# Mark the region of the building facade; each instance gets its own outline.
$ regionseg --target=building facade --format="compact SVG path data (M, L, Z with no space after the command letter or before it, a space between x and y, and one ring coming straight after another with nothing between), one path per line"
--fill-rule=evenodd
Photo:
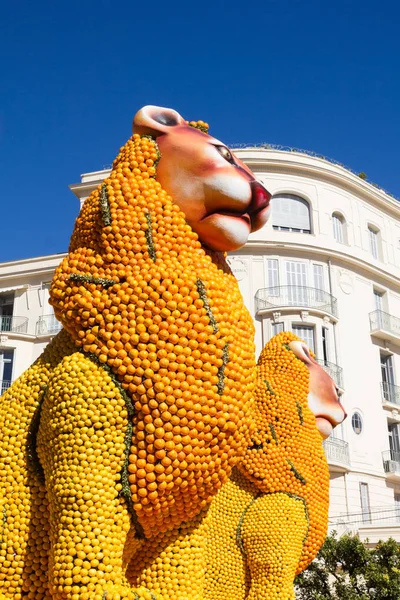
M331 475L330 528L339 532L358 531L361 538L373 544L379 539L391 536L400 541L400 202L341 166L302 152L249 147L235 150L236 154L248 165L273 195L272 216L264 228L252 235L244 248L231 254L228 259L239 284L244 300L254 319L258 354L269 339L281 330L291 330L306 341L338 386L348 418L324 444ZM32 363L60 327L48 303L48 287L55 268L64 254L0 264L0 381L3 390ZM110 172L104 170L82 175L81 182L70 187L81 203Z

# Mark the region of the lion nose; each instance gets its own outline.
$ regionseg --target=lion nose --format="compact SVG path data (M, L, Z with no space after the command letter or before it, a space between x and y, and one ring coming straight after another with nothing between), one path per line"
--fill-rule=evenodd
M271 194L267 190L262 183L256 180L252 180L250 183L252 194L251 202L248 210L249 214L255 213L264 208L268 206L271 198Z

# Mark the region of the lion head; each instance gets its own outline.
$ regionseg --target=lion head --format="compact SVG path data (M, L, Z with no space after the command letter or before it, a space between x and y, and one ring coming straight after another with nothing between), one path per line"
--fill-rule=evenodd
M198 235L203 244L216 251L229 251L238 249L246 243L250 232L256 231L266 224L270 211L270 194L260 182L255 179L254 175L223 143L200 130L192 127L174 110L152 106L145 106L136 115L133 122L133 129L135 133L150 135L156 139L161 155L157 168L157 179L184 213L188 223Z

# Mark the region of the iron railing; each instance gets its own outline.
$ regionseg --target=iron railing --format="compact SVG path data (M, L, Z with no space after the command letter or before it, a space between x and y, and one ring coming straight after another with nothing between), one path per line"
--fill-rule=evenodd
M343 513L338 517L330 519L330 525L351 525L358 526L366 523L377 524L381 522L389 523L393 522L400 523L400 505L395 504L388 506L372 507L362 512L352 513Z
M27 333L28 323L28 317L10 316L6 316L2 315L0 318L0 332L26 333Z
M386 473L392 473L396 474L400 476L400 451L390 450L382 452L382 454L384 469Z
M370 331L383 330L387 331L400 338L400 318L394 316L381 310L376 310L370 313L369 312L370 327Z
M4 394L5 391L11 386L12 382L7 380L4 380L0 381L0 395Z
M340 463L344 465L350 465L349 447L349 443L343 440L331 437L327 439L323 442L323 446L328 463L332 462L336 462Z
M278 286L259 289L255 294L256 311L294 306L317 309L337 317L337 300L335 297L321 289L304 286L290 285Z
M343 378L343 368L335 364L325 360L321 359L315 359L315 361L321 365L323 369L327 372L339 388L344 389Z
M383 402L388 402L400 405L400 386L395 385L387 382L381 382L382 398Z
M62 325L56 318L54 314L46 315L40 317L36 324L36 335L54 334L58 332L62 329Z

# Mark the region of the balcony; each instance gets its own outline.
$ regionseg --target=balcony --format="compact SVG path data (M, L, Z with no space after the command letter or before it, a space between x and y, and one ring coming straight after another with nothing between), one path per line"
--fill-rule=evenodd
M6 316L2 315L4 316L0 316L0 332L9 333L17 333L26 334L28 326L28 317L10 316Z
M385 473L389 476L393 476L400 477L400 452L390 450L382 452L383 464Z
M336 470L344 472L348 471L350 468L349 443L345 441L337 438L330 437L323 442L323 445L328 464Z
M387 382L381 382L382 401L384 404L387 403L395 404L400 406L400 386L395 385Z
M289 285L285 286L279 286L259 289L255 296L256 312L276 311L277 310L299 308L308 309L318 313L328 314L337 318L338 314L337 307L337 299L330 294L320 289L303 286Z
M343 377L343 371L342 367L328 361L320 359L315 359L317 363L319 363L322 367L328 374L333 380L336 384L339 389L344 390Z
M59 332L62 328L62 324L57 320L54 314L46 315L40 317L36 324L36 336L47 335L54 335Z
M10 387L12 383L11 381L3 380L1 381L0 379L0 395L3 395L6 390Z
M396 344L400 344L400 319L381 310L376 310L370 313L369 312L370 328L370 332L373 336L390 341Z

